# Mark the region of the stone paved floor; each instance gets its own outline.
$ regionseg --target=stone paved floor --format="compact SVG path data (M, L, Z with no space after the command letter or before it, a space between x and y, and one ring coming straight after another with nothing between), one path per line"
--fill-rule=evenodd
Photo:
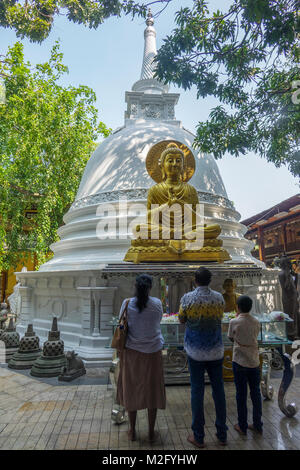
M6 368L0 368L0 449L121 449L194 449L186 440L191 425L190 396L189 386L167 386L167 409L158 411L157 427L159 438L155 445L150 446L146 441L147 433L147 420L145 411L138 412L137 430L138 434L138 441L129 444L127 437L127 423L120 425L113 424L110 417L112 405L112 391L110 385L51 385ZM295 418L289 419L282 414L277 405L277 393L280 381L276 378L272 380L275 391L273 401L263 401L264 437L258 436L249 431L247 437L241 437L233 429L233 425L236 421L235 396L234 383L225 383L227 401L229 431L228 436L229 445L223 449L215 442L214 409L209 386L206 386L205 402L206 406L206 441L209 449L221 450L234 449L253 449L257 450L268 449L300 449L300 410ZM300 378L296 378L288 394L289 401L294 401L300 407Z

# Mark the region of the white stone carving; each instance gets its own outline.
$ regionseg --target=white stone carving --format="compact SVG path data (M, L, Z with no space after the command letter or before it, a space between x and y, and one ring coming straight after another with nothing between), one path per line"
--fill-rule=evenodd
M13 289L13 293L9 296L8 297L8 301L11 313L12 313L18 317L21 311L21 297L19 289L21 285L19 281L14 287Z
M142 113L142 117L144 117L146 119L161 119L163 116L163 106L158 104L143 104L141 107Z
M70 211L79 208L99 204L105 202L110 202L117 201L122 198L126 198L128 201L133 200L146 200L147 198L148 189L144 188L139 188L135 189L114 190L113 192L104 192L95 194L90 196L75 200L75 201L71 207ZM199 202L205 202L228 208L235 210L231 201L224 197L212 194L207 193L202 191L197 191L199 198Z

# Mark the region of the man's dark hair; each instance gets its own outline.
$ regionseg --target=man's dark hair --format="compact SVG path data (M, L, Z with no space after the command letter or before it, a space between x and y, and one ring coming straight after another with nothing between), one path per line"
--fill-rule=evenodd
M197 269L195 273L195 280L198 286L208 286L211 281L212 275L212 273L206 268L202 267L198 269Z
M249 296L245 295L241 295L243 296L239 296L237 300L237 304L239 308L242 313L249 313L251 310L253 303L252 299Z

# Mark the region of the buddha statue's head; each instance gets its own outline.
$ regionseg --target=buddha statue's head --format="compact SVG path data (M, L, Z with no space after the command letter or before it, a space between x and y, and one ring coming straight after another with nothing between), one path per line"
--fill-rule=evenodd
M169 177L175 180L181 181L184 173L184 152L180 149L176 143L170 142L162 153L159 160L159 165L161 169L162 175L162 180L165 181Z
M228 278L224 280L223 287L226 293L231 294L229 293L233 293L236 287L236 284L234 280L230 278Z

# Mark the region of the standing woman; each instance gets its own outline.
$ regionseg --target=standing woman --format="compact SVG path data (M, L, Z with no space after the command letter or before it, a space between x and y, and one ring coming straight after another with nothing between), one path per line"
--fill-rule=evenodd
M130 426L128 433L129 440L135 441L136 437L135 429L137 410L148 409L149 441L152 442L156 439L154 431L157 409L166 409L166 400L164 382L162 355L163 339L160 326L163 312L161 301L157 298L149 296L152 285L152 277L143 273L136 278L135 291L135 296L129 300L127 309L128 333L125 348L120 355L120 371L117 388L117 394L118 402L123 405L128 413ZM120 312L120 317L124 310L127 301L124 299Z

